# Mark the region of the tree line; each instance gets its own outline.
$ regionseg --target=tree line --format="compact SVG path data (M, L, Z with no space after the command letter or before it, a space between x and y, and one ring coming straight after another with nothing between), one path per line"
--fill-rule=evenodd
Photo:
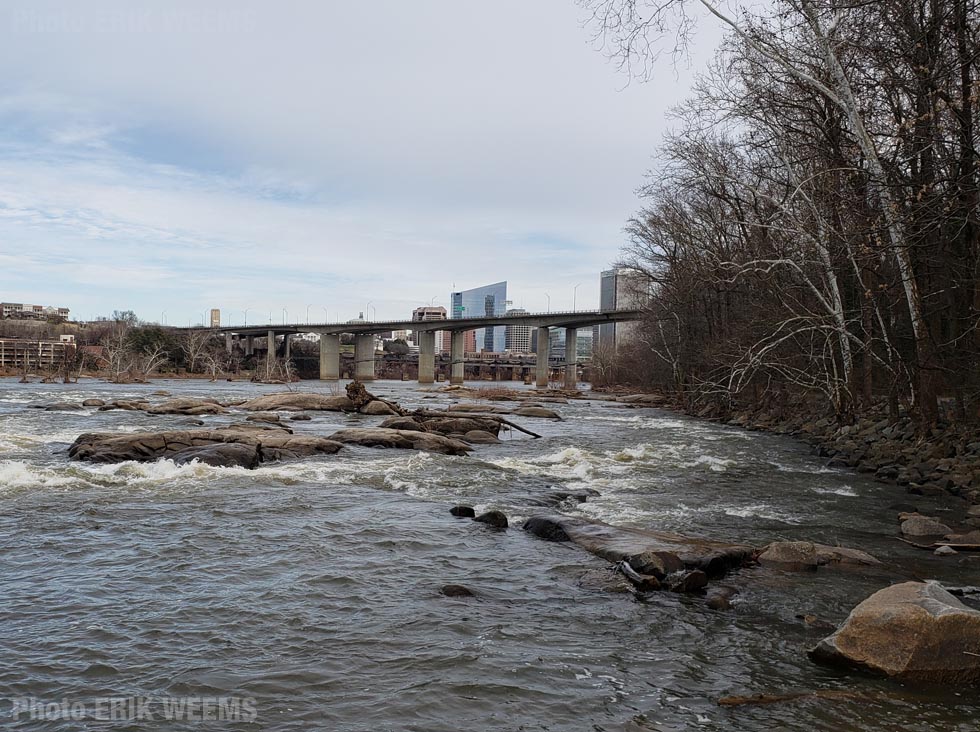
M733 404L796 392L812 395L844 421L883 402L916 415L924 422L980 417L980 138L980 11L977 0L886 0L851 2L832 0L776 0L730 14L708 1L586 0L599 36L613 57L641 77L655 70L660 51L682 52L694 27L693 10L700 7L729 30L715 60L697 81L688 100L671 112L675 126L659 150L658 165L641 191L643 209L627 224L628 241L620 265L642 273L649 298L634 357L648 381L677 392L689 401Z

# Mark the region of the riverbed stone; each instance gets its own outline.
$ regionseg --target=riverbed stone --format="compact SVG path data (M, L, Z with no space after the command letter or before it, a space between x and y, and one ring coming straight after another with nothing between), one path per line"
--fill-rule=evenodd
M811 659L823 663L859 667L904 681L942 683L975 683L980 680L980 612L966 606L935 582L903 582L878 591L855 607L837 631L808 652Z
M257 445L251 445L236 443L222 443L185 448L173 454L172 458L175 464L181 465L190 463L194 461L213 466L228 467L240 467L248 469L256 469L261 462L261 455Z
M830 564L859 565L873 565L880 564L879 560L864 551L850 548L825 545L807 541L780 541L771 543L762 549L758 556L758 561L765 563L779 564L788 568L811 569Z
M950 527L934 518L922 516L910 516L901 523L900 530L903 535L916 537L939 536L943 536L953 532Z
M504 529L508 528L508 520L505 514L498 510L491 510L474 517L474 521L485 524L493 528Z
M178 414L191 416L209 414L222 414L228 411L214 399L207 398L203 399L186 397L170 399L159 404L147 406L141 410L148 414L157 415L165 415Z
M462 437L465 441L471 444L500 444L501 441L494 435L487 431L483 430L470 430Z
M474 593L468 588L462 585L456 584L445 584L440 589L440 593L446 597L459 598L464 598L473 597Z
M104 400L96 398L91 398L83 401L81 406L88 407L100 407L105 405L106 403Z
M557 412L548 408L536 406L523 406L512 412L516 416L550 419L561 421L563 417Z
M458 505L451 508L450 512L452 516L464 518L475 518L476 514L473 507L466 505Z
M378 400L372 400L358 410L363 414L372 416L391 415L397 414L396 410L384 401Z

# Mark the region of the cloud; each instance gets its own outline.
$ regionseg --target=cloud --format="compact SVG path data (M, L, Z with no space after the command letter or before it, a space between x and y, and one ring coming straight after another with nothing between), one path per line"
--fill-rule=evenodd
M5 255L16 251L17 266L0 271L3 299L40 300L39 282L59 300L88 316L130 307L151 320L165 308L174 323L210 308L303 311L309 305L351 318L371 299L380 317L399 317L436 295L444 302L450 289L507 279L514 302L532 308L570 307L575 284L580 308L597 304L599 271L617 257L625 221L638 205L634 195L663 127L664 107L684 96L689 77L668 72L655 84L628 86L590 46L577 7L569 0L472 4L441 0L355 4L226 2L210 4L206 13L195 3L37 1L6 4L0 18L0 191L0 240Z

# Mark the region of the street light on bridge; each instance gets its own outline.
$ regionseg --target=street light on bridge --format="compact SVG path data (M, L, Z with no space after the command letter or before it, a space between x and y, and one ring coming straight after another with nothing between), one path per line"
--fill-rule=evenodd
M288 314L287 308L283 307L282 311L283 315L283 325L285 325L287 320Z
M550 313L550 294L546 292L544 294L547 299L547 312Z
M306 324L309 325L310 323L310 315L309 311L310 311L311 304L306 305Z
M577 289L581 284L580 282L573 287L573 312L575 312L577 308L576 307L576 303Z

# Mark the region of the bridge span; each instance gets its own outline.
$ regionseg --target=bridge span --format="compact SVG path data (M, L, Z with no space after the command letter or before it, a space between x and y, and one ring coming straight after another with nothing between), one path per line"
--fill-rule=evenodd
M290 336L301 333L319 334L320 352L320 378L324 380L340 379L340 336L347 333L354 336L355 358L354 377L362 382L375 379L375 354L374 336L379 333L398 330L411 330L417 333L419 346L418 381L424 384L435 381L435 332L450 331L450 383L461 384L464 377L464 332L494 326L520 325L538 329L535 369L536 383L540 388L548 386L551 328L565 328L566 343L577 343L577 328L597 325L638 320L643 312L637 309L619 309L604 311L585 311L511 314L438 320L352 321L344 323L282 324L229 326L209 329L225 335L226 348L231 352L237 339L247 355L253 353L254 338L266 337L268 353L275 353L277 336L284 336L284 350L288 357ZM574 348L566 349L564 368L566 388L575 388L578 377L577 355Z

